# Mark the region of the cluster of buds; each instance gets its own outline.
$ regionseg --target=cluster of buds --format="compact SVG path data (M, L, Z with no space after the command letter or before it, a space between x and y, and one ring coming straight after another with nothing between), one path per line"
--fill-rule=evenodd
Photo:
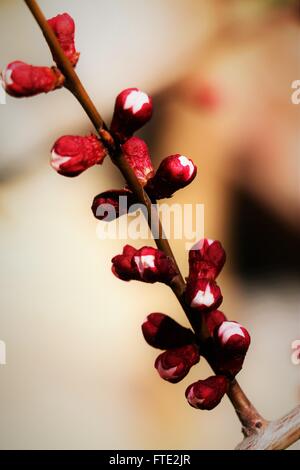
M59 174L70 177L77 176L88 168L96 164L101 164L107 153L102 143L95 135L83 136L75 136L67 135L58 139L55 143L52 148L50 164ZM9 95L16 97L30 97L42 93L47 93L56 89L61 88L64 84L65 78L59 68L55 67L36 66L25 63L21 61L14 61L7 65L1 74L2 83L4 88ZM69 60L74 68L75 67L80 55L75 46L75 24L73 19L67 12L56 16L47 21L53 31L65 55Z
M220 288L216 283L216 279L223 267L226 259L226 254L220 242L204 238L193 246L189 253L189 275L187 279L186 296L186 302L191 308L194 315L201 315L201 320L208 336L208 357L216 372L226 376L231 379L241 370L245 356L250 344L250 336L245 328L235 322L229 322L223 313L217 309L221 304L223 299Z
M150 313L142 325L142 329L143 335L147 343L153 347L166 350L155 359L155 367L161 378L172 383L176 383L185 378L191 368L200 361L200 352L199 344L195 335L191 330L180 325L170 317L161 313ZM186 397L189 404L195 408L206 410L210 410L217 406L228 389L229 383L229 379L224 375L219 374L204 380L200 380L190 385L186 390Z
M189 308L189 318L199 317L195 324L202 324L202 331L193 331L180 325L170 317L162 313L149 314L142 326L143 335L148 344L163 351L156 359L154 365L160 377L169 382L176 383L185 378L192 367L199 362L201 354L206 357L217 375L190 384L186 390L187 401L194 408L209 410L217 406L228 389L229 383L241 369L250 343L250 337L246 329L237 322L229 321L221 311L217 310L223 300L221 291L215 280L225 264L225 252L220 242L207 239L203 239L189 251L189 273L183 300ZM169 198L177 191L192 182L196 175L197 169L192 160L181 154L171 155L162 160L156 172L153 166L148 148L145 141L132 135L152 117L152 99L145 93L136 88L130 88L121 92L116 99L110 130L115 143L121 150L125 164L131 167L139 183L144 189L152 201L163 198ZM160 282L173 287L179 274L174 260L158 249L146 246L138 249L126 244L122 253L112 258L112 271L116 277L125 281L136 280L148 283ZM92 134L87 136L76 136L66 135L59 138L52 147L51 158L51 165L59 174L69 177L77 176L90 167L102 163L107 153L106 149L98 137ZM26 97L53 90L63 86L65 79L58 67L39 67L16 61L9 64L2 74L2 80L7 93L16 97ZM98 220L112 220L128 212L128 204L120 204L125 198L131 206L137 202L131 190L126 187L122 189L104 191L95 197L92 204L92 211ZM79 57L74 41L75 27L74 20L65 12L48 21L65 55L75 68Z
M199 362L201 354L206 357L217 375L196 382L187 387L186 394L187 401L192 407L204 410L210 410L217 406L228 389L230 382L241 369L250 343L250 336L246 329L235 321L228 321L226 317L218 308L222 301L221 291L215 280L224 265L226 257L225 252L220 242L207 239L203 239L191 248L189 255L189 273L185 295L185 299L191 310L191 316L200 317L200 323L204 327L205 337L201 339L189 329L180 325L170 317L162 313L150 313L142 325L142 332L147 343L153 347L164 350L156 359L154 365L160 377L169 382L176 383L185 378L192 367ZM138 250L128 245L126 245L121 255L115 256L112 260L112 271L119 278L127 281L133 279L151 283L159 281L171 286L174 277L178 274L172 261L159 250L149 247L144 247Z
M198 169L191 159L179 154L171 155L163 159L156 171L154 169L148 147L144 140L136 136L132 136L133 132L146 123L152 114L152 99L145 93L135 88L130 88L121 92L116 99L115 107L110 130L115 138L121 142L121 148L123 156L134 172L136 177L147 193L152 201L171 197L175 192L191 183L195 177ZM115 218L125 213L120 208L120 196L124 196L123 190L116 190L110 190L102 194L100 198L96 196L93 203L92 208L94 215L98 210L102 215L103 211L100 205L107 207L113 199L113 206L115 210ZM127 207L137 202L134 197L133 193L127 189L128 202ZM113 220L113 218L108 218L104 220ZM108 194L106 200L104 194Z
M14 61L7 65L1 75L2 81L4 88L9 95L16 97L28 97L43 93L47 93L63 86L65 80L63 75L57 67L34 66L20 61ZM55 34L65 54L74 66L76 65L79 55L75 48L74 36L75 32L75 24L70 15L64 13L48 20L48 22Z
M152 201L164 198L169 198L178 190L185 187L192 182L196 175L197 169L192 160L183 155L177 154L169 156L162 160L157 170L154 169L148 147L144 140L138 137L132 135L140 128L151 118L153 109L152 104L152 98L144 92L136 88L129 88L122 91L116 98L110 131L115 139L120 143L123 157L134 172L136 177L147 193ZM128 198L127 208L130 209L130 206L137 203L133 194L129 189L125 188L126 194L123 189L111 190L105 192L95 197L92 206L93 213L98 218L96 214L101 214L101 220L112 220L124 214L124 203L121 209L121 203L120 198L126 195ZM105 218L102 215L111 203L114 216Z

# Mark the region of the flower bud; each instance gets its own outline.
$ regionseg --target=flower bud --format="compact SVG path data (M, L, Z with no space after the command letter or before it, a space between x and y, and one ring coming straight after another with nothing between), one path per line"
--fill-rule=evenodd
M213 311L206 312L204 313L202 318L206 325L208 331L211 337L213 337L215 329L220 326L223 322L227 320L226 316L221 311L217 310L213 310Z
M147 144L141 139L137 137L130 137L122 146L123 155L127 161L134 171L136 176L141 184L144 185L147 181L154 173L154 171Z
M173 193L191 183L195 177L197 172L197 168L191 160L185 156L179 154L175 154L167 157L162 161L154 177L149 180L145 189L148 192L149 196L155 199L167 198L171 197Z
M226 259L226 255L224 250L220 242L204 238L194 245L189 252L189 277L198 278L206 278L214 280L216 278L223 267Z
M15 97L30 97L42 93L46 93L55 89L62 87L64 82L64 78L60 71L56 68L33 66L20 61L14 61L7 65L6 69L1 74L3 86L8 94Z
M210 410L216 407L220 402L222 398L227 391L229 383L228 379L224 376L220 375L215 375L217 376L212 376L204 380L200 380L190 385L186 390L185 395L189 404L193 407L198 409L205 410Z
M117 96L110 131L118 137L120 141L124 141L133 135L133 133L143 126L152 116L152 99L145 93L136 88L129 88L124 90Z
M200 356L196 345L191 344L179 348L167 350L158 356L155 362L155 366L161 378L168 381L172 383L176 383L182 380L188 373L191 367L199 362Z
M250 336L246 329L237 322L224 321L215 332L216 348L217 346L216 353L215 369L227 375L231 378L234 378L235 376L242 368L245 357L250 344Z
M113 273L119 278L126 281L133 280L138 280L150 283L160 282L170 284L174 276L178 275L174 262L161 251L152 247L143 247L137 250L129 245L126 245L123 250L123 254L115 256L112 260L113 265L112 268Z
M59 138L54 145L51 152L51 165L59 174L70 177L73 177L78 175L88 168L96 164L101 164L106 156L106 151L102 143L95 135L84 136L75 136L67 135Z
M196 309L200 312L203 312L211 310L215 310L219 307L222 302L223 298L219 287L214 281L207 279L188 279L187 283L186 292L186 298L187 302L192 308Z
M249 347L251 339L249 334L247 330L240 324L234 321L223 321L219 327L217 333L217 339L218 343L222 349L234 354L246 353Z
M64 14L59 14L51 19L47 20L49 24L54 32L65 54L68 58L73 66L75 66L79 58L80 53L76 51L74 38L75 30L75 24L73 18L67 13L62 13Z
M116 190L109 190L101 193L96 196L93 201L91 208L94 215L98 220L112 221L121 216L128 213L128 211L131 205L135 204L135 198L132 192L128 189L118 189Z
M195 335L191 330L182 326L170 317L161 313L150 313L142 325L143 335L147 343L151 346L160 349L165 349L178 348L195 342Z
M129 245L125 245L123 249L123 253L120 255L116 255L112 260L112 271L114 275L120 279L125 281L136 280L140 280L140 276L136 266L133 262L133 258L138 250L133 247Z

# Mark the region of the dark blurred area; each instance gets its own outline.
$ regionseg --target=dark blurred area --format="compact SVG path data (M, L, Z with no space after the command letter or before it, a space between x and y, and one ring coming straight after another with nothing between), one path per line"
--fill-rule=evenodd
M230 233L235 247L234 258L234 266L239 276L246 281L258 282L262 280L271 282L278 279L284 282L286 279L291 277L299 282L300 278L300 232L296 230L294 226L286 226L279 217L245 191L241 190L234 190L232 197L233 203L232 218L230 226Z

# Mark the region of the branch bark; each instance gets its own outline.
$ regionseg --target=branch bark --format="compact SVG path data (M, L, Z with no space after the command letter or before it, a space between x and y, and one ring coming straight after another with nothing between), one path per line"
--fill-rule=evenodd
M250 435L241 442L236 448L236 450L279 450L286 449L300 438L300 405L293 409L290 413L279 419L268 423L259 433Z
M185 282L168 241L164 235L163 230L158 214L146 193L136 177L132 169L122 154L120 146L114 139L101 116L84 87L73 67L61 48L59 43L38 4L35 0L24 0L39 26L47 42L57 66L66 78L65 87L72 93L82 106L104 144L108 150L113 163L117 166L139 203L146 206L148 216L147 220L149 227L156 227L160 236L154 240L158 248L174 261L179 273L174 279L171 287L199 339L205 340L206 332L201 329L201 325L192 315L191 309L186 303L184 298ZM244 442L252 438L258 443L264 435L264 430L270 429L271 424L274 425L272 429L277 430L276 422L270 424L259 414L235 379L229 387L228 396L242 425L242 431L247 438ZM295 436L299 437L298 430L294 428L299 425L300 410L298 415L288 422L290 431L286 433L283 439L283 433L278 433L278 438L274 444L275 448L286 448L294 442ZM283 426L285 422L283 417Z

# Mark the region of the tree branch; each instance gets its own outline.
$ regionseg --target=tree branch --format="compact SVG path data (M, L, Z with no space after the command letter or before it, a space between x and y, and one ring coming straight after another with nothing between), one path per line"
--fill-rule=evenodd
M107 149L114 164L118 167L129 187L135 195L137 200L147 208L147 220L149 227L156 227L156 233L159 233L159 237L155 239L156 246L172 259L179 273L173 280L171 287L179 302L186 314L196 334L201 341L205 341L206 332L201 329L201 324L192 315L191 309L186 303L184 298L185 282L167 239L165 238L159 216L153 204L136 177L134 172L122 154L120 146L114 139L84 87L73 67L61 48L59 43L56 37L39 6L35 0L24 0L39 25L42 32L47 42L57 66L66 78L65 86L77 99L85 111ZM231 383L228 393L229 398L232 403L234 408L241 423L244 435L259 439L259 435L258 430L267 429L268 423L260 415L243 392L236 380ZM277 442L276 448L285 448L293 442L291 439L299 435L295 432ZM277 447L284 445L285 447Z
M256 434L253 434L244 439L236 448L236 450L281 450L290 446L300 438L300 405L282 418L268 423L262 431Z

